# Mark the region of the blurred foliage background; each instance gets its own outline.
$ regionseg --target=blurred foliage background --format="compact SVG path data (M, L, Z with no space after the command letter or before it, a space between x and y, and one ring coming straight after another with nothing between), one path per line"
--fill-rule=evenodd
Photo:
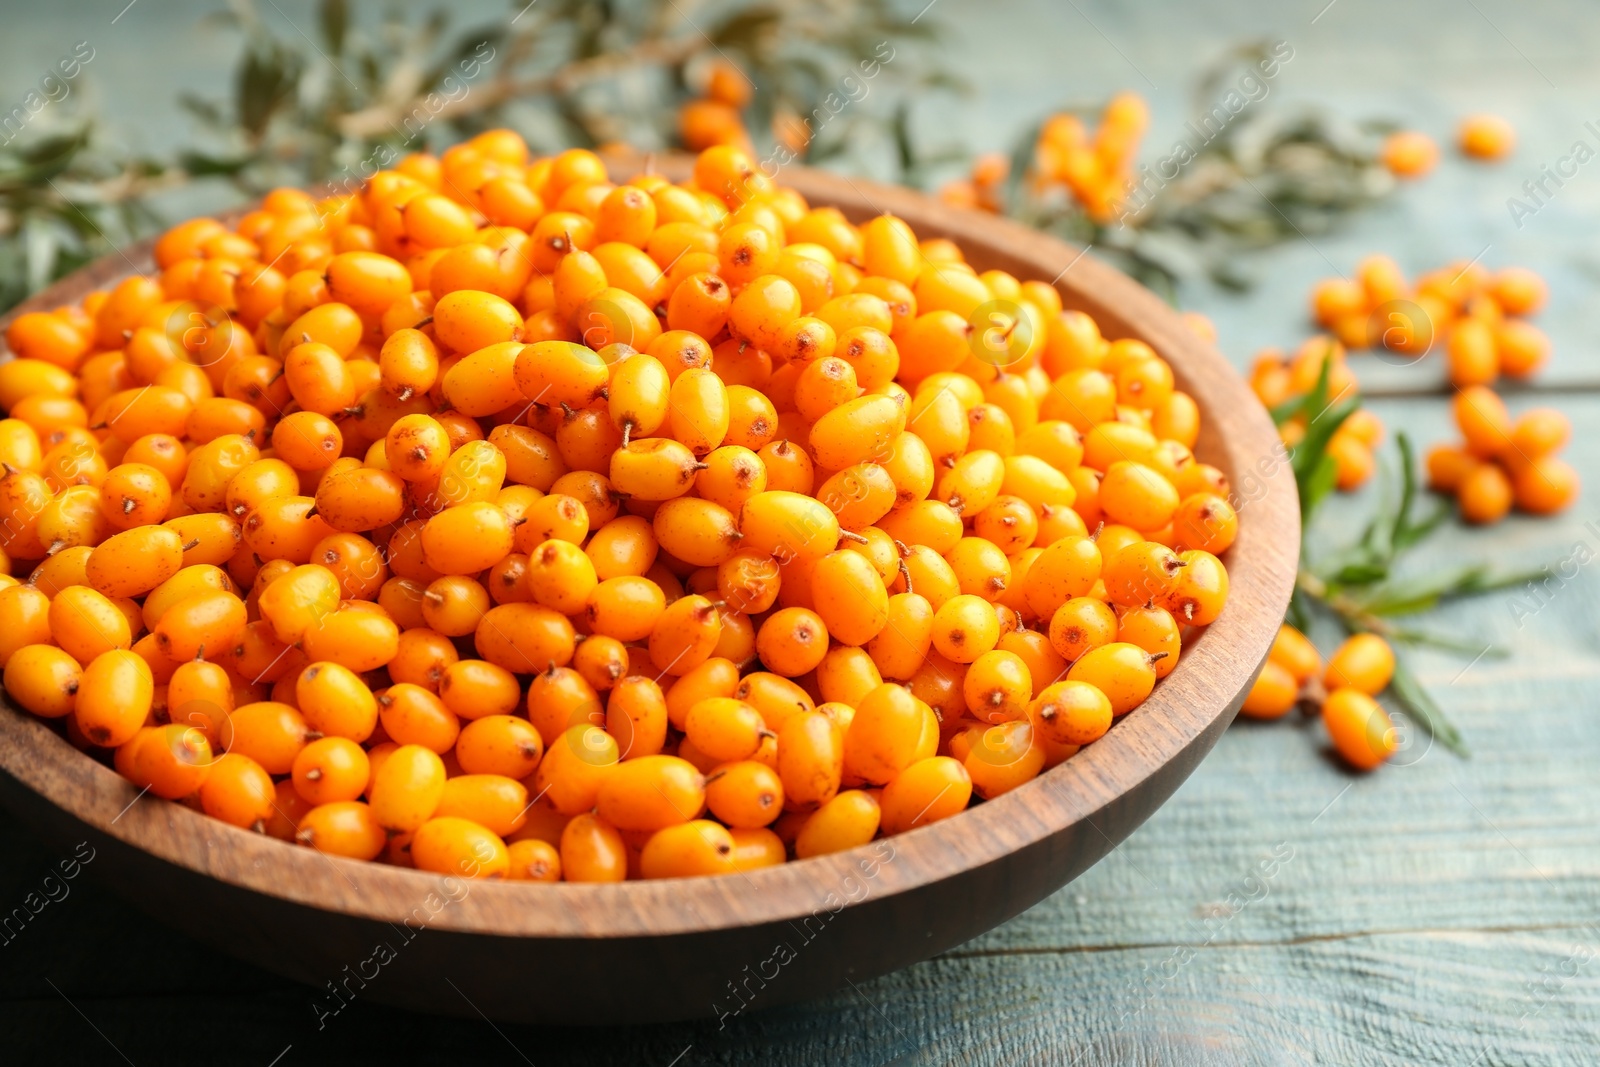
M1332 227L1342 215L1387 195L1393 184L1376 160L1378 124L1355 125L1307 108L1250 107L1132 217L1115 211L1121 186L1142 176L1133 167L1140 129L1104 180L1100 204L1061 181L1055 164L1041 157L1048 122L1095 113L1104 101L1072 101L1040 110L1009 151L965 144L912 122L912 110L972 92L938 8L887 0L513 0L497 17L462 20L446 9L386 7L360 0L318 0L292 17L276 0L220 0L201 20L210 38L238 49L225 92L179 91L169 106L192 119L185 143L158 151L130 149L106 127L88 93L47 89L18 101L0 146L0 307L8 307L55 278L189 213L249 200L275 185L334 188L357 181L376 151L435 149L491 126L511 125L539 152L619 144L658 152L736 139L772 168L793 160L880 176L927 189L964 168L1003 184L1004 192L971 204L1007 213L1098 250L1170 296L1177 279L1202 274L1231 287L1248 283L1237 253ZM1204 115L1268 45L1252 42L1225 55L1194 87L1194 115Z

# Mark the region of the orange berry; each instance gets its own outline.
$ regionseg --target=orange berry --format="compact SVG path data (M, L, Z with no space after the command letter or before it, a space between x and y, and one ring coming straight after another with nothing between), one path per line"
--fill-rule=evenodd
M1345 761L1358 770L1372 770L1388 759L1398 747L1399 739L1390 717L1369 695L1353 689L1337 689L1327 695L1322 708L1322 719L1336 750Z

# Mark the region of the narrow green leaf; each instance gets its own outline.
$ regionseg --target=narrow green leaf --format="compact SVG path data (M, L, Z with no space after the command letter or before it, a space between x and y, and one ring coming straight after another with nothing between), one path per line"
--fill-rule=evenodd
M349 12L346 0L322 0L319 12L319 20L323 37L329 51L334 57L342 53L349 22Z
M1413 718L1434 738L1459 757L1468 758L1470 753L1461 734L1449 720L1426 689L1414 675L1402 656L1397 655L1395 670L1388 690Z

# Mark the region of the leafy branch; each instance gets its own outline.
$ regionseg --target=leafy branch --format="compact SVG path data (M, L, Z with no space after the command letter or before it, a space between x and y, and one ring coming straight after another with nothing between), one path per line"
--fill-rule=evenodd
M1396 649L1396 668L1388 691L1430 735L1461 757L1469 754L1464 740L1405 660L1403 646L1436 648L1475 658L1506 655L1506 650L1495 645L1470 642L1426 628L1403 624L1395 620L1433 610L1452 601L1478 596L1522 584L1543 574L1541 570L1503 571L1483 562L1453 566L1411 577L1396 577L1396 565L1407 552L1422 545L1450 515L1449 507L1440 503L1419 517L1415 455L1408 436L1398 433L1400 489L1380 493L1379 505L1358 539L1319 560L1303 559L1290 609L1290 621L1303 631L1317 615L1333 619L1347 634L1370 632L1386 638ZM1295 474L1308 520L1323 494L1320 471L1327 457L1324 450L1313 461L1311 431L1294 450Z
M222 184L243 200L279 185L313 187L331 179L366 177L372 160L449 144L498 125L516 129L537 154L623 142L648 150L673 147L680 112L713 64L734 63L755 90L743 114L759 147L771 146L775 126L825 112L831 121L800 153L812 162L850 157L860 145L892 147L899 104L923 89L958 87L957 81L928 60L923 46L939 34L937 14L915 18L894 0L734 0L728 3L561 0L509 3L503 18L454 31L444 8L417 17L396 9L374 24L360 19L351 0L317 0L314 27L257 0L233 0L207 23L238 36L242 49L225 99L184 93L178 102L197 122L194 142L161 158L130 158L104 142L101 129L85 117L51 133L32 132L0 151L0 307L8 307L72 269L163 227L157 195L195 183ZM859 72L868 61L876 64L870 86Z

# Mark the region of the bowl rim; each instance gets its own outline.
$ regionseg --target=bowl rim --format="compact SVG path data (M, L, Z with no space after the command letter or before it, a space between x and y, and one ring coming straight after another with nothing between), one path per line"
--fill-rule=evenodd
M1022 263L1061 292L1068 306L1089 309L1109 336L1138 337L1165 357L1204 415L1200 450L1241 483L1243 472L1254 471L1263 492L1241 503L1239 536L1228 554L1229 604L1218 619L1186 647L1180 662L1148 699L1093 745L1022 786L943 821L849 850L732 875L604 884L473 881L327 855L222 823L178 803L138 803L143 792L1 697L0 769L91 828L172 864L284 902L383 923L409 923L422 908L430 930L534 938L613 938L688 934L762 924L794 923L862 901L905 893L988 864L1084 822L1115 844L1093 817L1119 797L1138 788L1169 762L1202 758L1190 745L1232 712L1264 660L1291 594L1299 553L1299 501L1281 440L1264 409L1219 351L1199 338L1156 294L1082 250L1004 218L945 205L913 190L792 166L780 176L815 206L831 205L858 219L888 212L905 219L921 237L953 239L978 264L998 258ZM0 330L21 314L55 306L153 266L153 238L114 252L72 274L0 317ZM680 170L682 161L657 161L658 170ZM1227 435L1213 433L1221 415L1230 423Z

